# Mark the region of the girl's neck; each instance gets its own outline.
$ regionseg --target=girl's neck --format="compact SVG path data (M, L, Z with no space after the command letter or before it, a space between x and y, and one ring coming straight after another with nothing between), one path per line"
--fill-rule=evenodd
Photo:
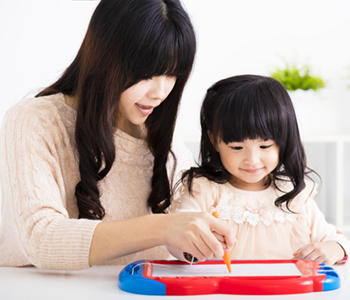
M229 178L229 183L234 187L241 190L248 191L261 191L267 189L269 186L270 181L269 178L264 178L258 182L251 183L240 180L237 178L233 176L231 176L230 180Z

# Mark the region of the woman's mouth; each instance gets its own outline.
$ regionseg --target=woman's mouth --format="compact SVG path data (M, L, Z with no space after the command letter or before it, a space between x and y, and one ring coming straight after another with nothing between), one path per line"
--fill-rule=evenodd
M146 116L150 115L153 111L154 107L153 106L149 106L141 105L136 103L137 108L139 109L142 114Z

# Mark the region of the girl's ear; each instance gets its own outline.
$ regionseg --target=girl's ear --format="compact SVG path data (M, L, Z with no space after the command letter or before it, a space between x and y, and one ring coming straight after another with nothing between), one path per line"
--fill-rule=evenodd
M208 130L207 129L207 133L211 143L215 149L217 151L218 151L216 145L214 141L213 134Z

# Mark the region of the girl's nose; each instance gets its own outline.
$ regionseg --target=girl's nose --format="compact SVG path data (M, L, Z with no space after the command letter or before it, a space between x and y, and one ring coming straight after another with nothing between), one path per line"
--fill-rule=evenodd
M258 154L253 151L249 151L251 152L248 152L245 158L245 161L244 162L248 165L254 166L255 165L260 162L260 158Z

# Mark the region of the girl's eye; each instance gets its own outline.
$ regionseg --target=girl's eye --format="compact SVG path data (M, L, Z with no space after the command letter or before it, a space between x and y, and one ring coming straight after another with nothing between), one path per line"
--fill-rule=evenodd
M263 145L259 147L262 149L267 149L271 147L273 145Z
M241 150L244 148L241 146L231 146L231 149L236 150Z

